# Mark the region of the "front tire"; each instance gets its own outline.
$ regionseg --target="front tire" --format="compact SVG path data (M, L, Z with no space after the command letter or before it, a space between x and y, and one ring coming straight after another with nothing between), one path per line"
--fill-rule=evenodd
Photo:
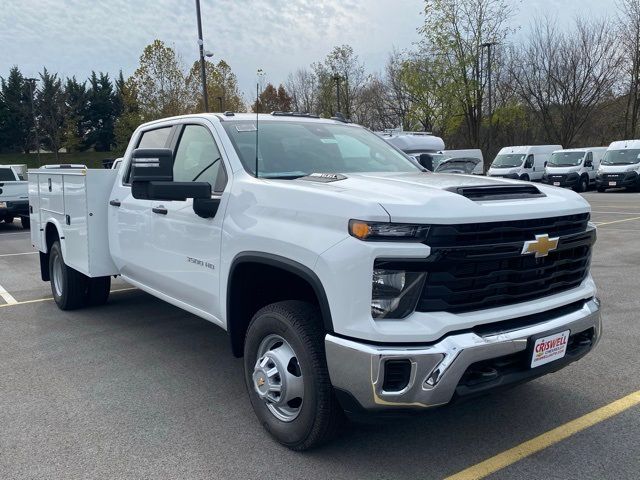
M589 185L588 177L581 177L577 186L575 190L579 193L587 192Z
M299 301L283 301L266 306L255 314L247 331L244 350L245 381L252 406L263 427L279 442L293 450L302 451L326 442L336 434L344 416L333 391L326 363L322 324L317 308L307 303Z
M60 242L56 240L51 247L49 254L49 272L52 292L54 300L61 310L73 310L79 308L84 305L88 284L88 277L66 265L62 253Z
M523 174L520 178L521 181L528 181L526 182L530 181L530 178L528 174Z
M30 218L28 217L21 217L21 224L23 229L30 229Z

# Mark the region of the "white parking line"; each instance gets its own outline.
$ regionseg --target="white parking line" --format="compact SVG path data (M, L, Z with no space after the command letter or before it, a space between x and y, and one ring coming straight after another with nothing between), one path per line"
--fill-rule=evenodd
M22 235L29 234L29 232L11 232L9 233L0 233L0 236L9 235Z
M22 301L17 301L11 297L13 300L12 304L8 302L5 304L0 304L0 308L20 305L36 303L45 302L53 300L53 297L42 298L30 300ZM116 293L129 291L138 290L136 287L130 287L128 288L124 288L111 290L110 293Z
M0 257L20 256L27 255L34 255L38 253L39 252L25 252L27 253L22 253L4 254L0 254Z
M14 297L10 294L0 285L0 297L2 297L6 303L6 305L14 305L18 303Z

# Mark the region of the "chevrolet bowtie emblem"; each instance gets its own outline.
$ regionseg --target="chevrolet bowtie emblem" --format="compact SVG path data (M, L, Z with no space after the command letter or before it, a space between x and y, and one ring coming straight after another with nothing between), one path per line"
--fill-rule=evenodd
M559 237L549 238L548 234L541 235L536 235L534 240L524 242L523 248L521 253L524 255L534 253L536 258L548 256L547 255L552 251L556 249L559 241Z

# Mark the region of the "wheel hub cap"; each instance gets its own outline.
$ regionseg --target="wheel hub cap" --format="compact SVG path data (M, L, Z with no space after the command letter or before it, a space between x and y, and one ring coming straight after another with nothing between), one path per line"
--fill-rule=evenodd
M274 416L283 421L288 422L297 418L301 408L303 399L304 387L302 375L296 354L288 342L278 335L269 335L260 343L252 377L254 389L259 398L263 401Z

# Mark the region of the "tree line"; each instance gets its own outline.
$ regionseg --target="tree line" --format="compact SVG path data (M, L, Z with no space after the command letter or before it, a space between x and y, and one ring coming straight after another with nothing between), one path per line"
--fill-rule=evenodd
M535 19L530 29L517 32L513 25L515 4L507 0L425 0L419 42L406 50L392 50L382 71L370 72L350 45L335 46L323 59L295 70L280 84L259 85L259 96L247 105L239 90L236 76L225 61L206 61L210 110L299 111L330 117L338 113L376 131L397 128L432 132L443 137L448 148L483 148L489 157L502 145L546 143L574 146L604 145L615 139L638 137L640 124L640 0L619 0L610 18L582 18L555 20L548 17ZM203 110L199 66L196 60L189 69L172 48L157 39L143 50L137 70L128 78L93 72L88 80L64 79L44 69L36 83L24 78L16 66L0 84L0 151L34 151L36 143L50 150L123 150L133 129L144 121Z
M102 152L124 152L133 130L142 123L167 116L203 111L200 77L200 64L196 60L188 71L177 53L158 39L144 49L137 70L127 79L121 72L114 80L106 73L93 71L85 82L73 77L64 79L44 68L37 78L25 78L18 66L12 67L6 77L0 78L0 152L20 152L27 153L42 149L57 153L62 149L71 152L92 150ZM237 79L231 68L223 59L216 63L206 61L209 98L225 109L243 112L245 106L237 84Z

